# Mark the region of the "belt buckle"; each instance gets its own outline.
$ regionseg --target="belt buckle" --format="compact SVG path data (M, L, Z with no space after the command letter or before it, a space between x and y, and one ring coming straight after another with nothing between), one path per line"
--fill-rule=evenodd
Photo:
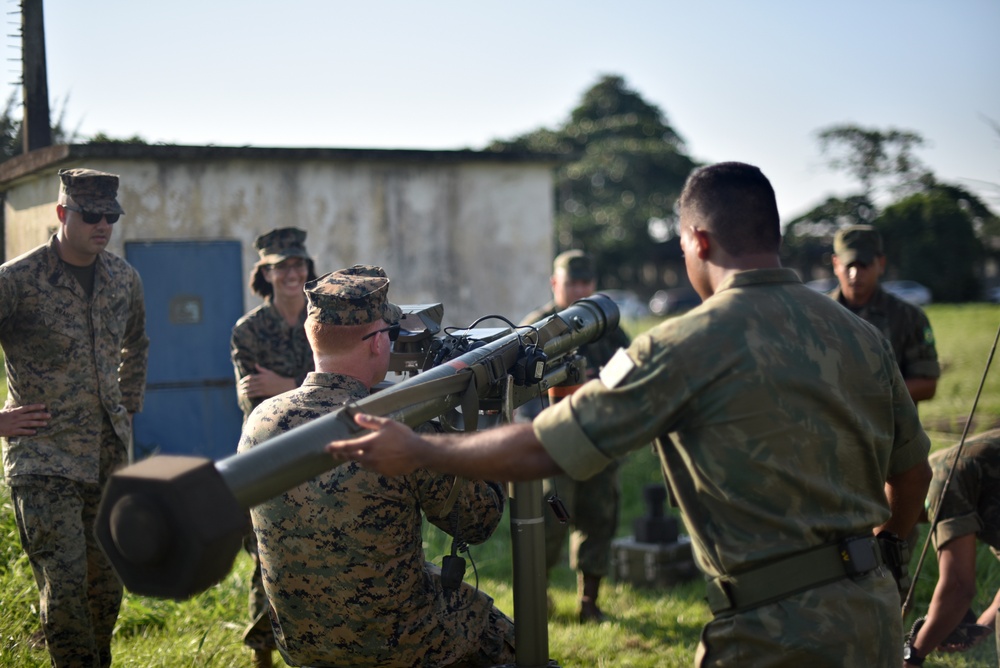
M840 547L840 554L847 576L854 578L858 578L880 567L881 561L876 550L876 542L874 537L855 537L844 540Z

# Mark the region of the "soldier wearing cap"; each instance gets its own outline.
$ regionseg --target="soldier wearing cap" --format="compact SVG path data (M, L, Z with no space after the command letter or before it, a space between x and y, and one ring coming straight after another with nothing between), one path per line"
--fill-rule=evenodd
M914 402L931 399L935 393L940 371L932 329L924 312L917 306L898 298L882 289L878 281L887 268L880 233L871 225L851 225L837 231L834 241L833 269L839 284L829 295L857 315L875 326L890 341L899 367Z
M500 485L418 470L402 477L383 477L350 463L337 467L251 510L278 649L290 665L327 666L493 666L513 662L513 622L493 605L492 598L464 583L452 592L443 590L438 568L425 562L421 534L422 515L445 531L472 545L489 538L501 519L506 498ZM325 275L305 285L308 304L306 332L314 351L315 369L298 389L264 401L246 421L239 448L241 452L367 395L386 376L392 344L399 332L400 308L388 300L389 281L381 267L357 265Z
M306 299L303 289L306 282L316 278L314 264L305 247L306 231L291 227L273 229L257 237L253 244L260 257L250 273L250 288L265 301L240 318L233 328L230 345L237 386L237 398L246 420L255 407L265 399L298 387L313 368L313 355L305 333ZM268 614L268 604L263 588L255 540L251 531L243 545L255 564L249 595L250 623L243 633L243 641L254 653L254 665L259 668L272 666L271 655L276 646Z
M59 171L60 187L56 209L60 227L47 243L0 266L0 341L6 357L8 397L0 418L0 435L6 436L3 451L4 474L11 493L20 538L40 589L40 614L45 643L54 666L111 666L111 637L122 598L122 585L94 539L93 524L104 484L115 469L127 463L133 415L142 409L148 351L142 283L136 269L105 249L123 210L117 199L119 176L89 169L76 168Z
M611 546L617 527L619 515L619 497L618 462L614 462L593 477L584 481L575 481L567 474L546 479L543 484L544 498L555 496L561 499L570 516L570 523L562 523L550 512L545 512L546 548L546 570L548 574L559 563L568 533L570 537L569 565L577 572L578 596L578 616L581 622L603 621L605 616L597 604L600 586L609 569ZM553 297L551 301L523 318L521 324L533 324L568 307L577 300L591 296L596 288L597 274L592 256L581 250L569 250L555 257L550 283ZM618 326L599 340L579 348L586 360L588 378L595 378L618 349L628 347L630 338ZM540 411L546 401L540 399L522 408L519 417L532 417ZM554 403L561 397L549 397Z
M253 245L260 255L250 274L250 289L263 298L265 302L246 314L234 325L231 341L231 355L237 379L237 396L245 417L266 398L298 387L313 367L312 356L303 327L306 317L306 299L303 290L305 283L316 278L314 264L305 248L306 231L290 227L276 229L257 237Z

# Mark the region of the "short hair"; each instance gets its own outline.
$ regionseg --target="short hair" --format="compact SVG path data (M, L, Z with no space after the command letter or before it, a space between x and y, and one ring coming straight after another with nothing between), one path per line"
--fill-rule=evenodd
M351 350L361 342L361 337L377 327L373 327L374 322L357 325L334 325L321 322L313 318L307 318L305 324L305 331L312 349L320 353L342 353ZM384 322L378 321L379 327L385 326Z
M270 264L263 262L259 262L255 264L250 276L250 287L253 292L266 299L270 298L273 294L273 285L265 279L263 275L264 268ZM314 263L312 259L306 259L307 265L307 274L306 283L317 278L314 267Z
M717 242L727 254L734 256L749 254L778 252L781 240L780 220L773 186L759 168L748 164L736 162L724 162L696 169L688 178L679 199L680 210L688 210L701 220L710 232L715 232Z

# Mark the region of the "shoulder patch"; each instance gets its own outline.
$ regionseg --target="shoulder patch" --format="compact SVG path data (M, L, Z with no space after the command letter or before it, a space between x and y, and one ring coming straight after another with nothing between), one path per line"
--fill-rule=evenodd
M606 365L600 371L600 379L605 386L612 389L622 383L631 371L636 367L636 363L632 359L624 348L619 348Z

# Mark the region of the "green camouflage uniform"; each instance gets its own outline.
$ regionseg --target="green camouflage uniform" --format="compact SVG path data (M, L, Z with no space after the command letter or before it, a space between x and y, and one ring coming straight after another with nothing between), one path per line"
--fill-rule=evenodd
M829 293L831 297L860 317L873 325L890 341L895 358L904 379L913 377L940 378L940 371L933 332L926 316L920 308L885 291L881 287L877 288L870 301L860 308L850 307L845 303L839 286Z
M492 666L513 661L514 623L493 606L491 598L463 583L455 593L443 592L439 571L425 562L422 546L422 513L441 529L469 544L482 543L493 533L502 516L505 497L500 485L462 480L455 495L455 478L419 470L407 476L383 477L352 462L341 465L251 510L259 547L264 584L272 609L272 623L281 654L290 665L367 667L372 666ZM308 319L324 325L353 326L376 322L399 323L402 310L387 300L388 280L380 266L356 265L305 283ZM266 400L249 416L239 448L240 452L370 394L363 382L340 374L313 372L298 389Z
M4 349L8 386L7 409L41 402L52 416L47 426L32 436L6 438L3 456L5 479L10 487L22 545L29 556L40 592L41 620L53 665L111 665L110 642L122 595L122 586L97 544L92 529L103 486L111 472L126 462L131 433L130 415L142 409L149 341L145 333L145 313L141 277L126 261L106 251L97 256L92 298L88 296L57 255L55 236L48 243L0 267L0 344Z
M264 303L242 316L233 327L230 345L236 380L238 402L246 420L255 407L266 397L250 398L241 389L240 380L247 375L258 373L257 364L285 377L293 378L298 386L314 368L313 355L304 331L305 309L295 326L290 326L267 296ZM270 650L276 647L269 619L268 604L263 586L254 534L250 531L244 540L244 547L254 563L248 595L249 624L243 634L244 644L253 649ZM295 228L277 228L257 237L253 245L261 257L254 269L252 285L256 285L256 279L266 265L279 263L295 256L312 263L304 246L306 232Z
M535 432L561 468L578 479L586 478L617 457L654 439L691 538L696 562L708 577L731 576L817 546L835 545L847 537L868 535L890 517L883 482L925 460L929 445L886 341L872 327L803 285L790 269L763 269L738 273L725 281L703 305L636 338L626 354L606 364L601 376L535 419ZM898 666L902 664L900 600L894 579L875 570L857 580L845 578L748 609L722 612L704 628L698 658L699 666Z
M551 571L558 563L571 526L572 530L569 555L571 567L588 575L603 577L608 573L612 541L618 525L620 488L617 460L587 480L576 481L566 474L546 479L543 484L543 494L545 499L554 493L561 498L571 517L568 523L560 523L552 512L545 512L546 570ZM619 348L628 347L630 340L621 329L616 327L599 340L580 348L578 352L586 358L588 379L596 378L599 371ZM553 301L525 316L521 324L533 324L555 314L560 310ZM544 400L538 399L521 411L526 415L536 414Z
M305 309L301 321L294 327L289 325L269 300L239 318L233 329L231 341L231 356L235 371L238 388L240 379L250 374L257 373L256 366L258 364L282 376L294 378L299 385L314 368L313 355L304 331ZM238 399L245 418L262 402L264 398L250 398L239 392Z
M955 465L956 446L934 453L929 460L933 470L933 479L928 490L927 507L930 512L938 503L949 471L954 465L954 471L943 503L940 508L933 538L935 548L958 537L974 533L978 539L990 546L994 555L1000 558L1000 429L995 429L968 440L963 447L959 463Z
M444 595L437 570L425 561L422 547L421 512L444 531L454 535L456 523L462 541L472 544L485 542L501 520L504 502L502 487L481 482L464 482L451 514L444 511L455 478L422 471L388 479L352 463L343 464L251 510L258 541L265 588L273 609L273 625L281 654L290 665L327 666L491 666L513 661L513 622L494 607L491 598L464 582L456 594ZM249 418L238 450L242 451L368 395L368 389L357 379L330 373L310 373L302 387L265 401Z

